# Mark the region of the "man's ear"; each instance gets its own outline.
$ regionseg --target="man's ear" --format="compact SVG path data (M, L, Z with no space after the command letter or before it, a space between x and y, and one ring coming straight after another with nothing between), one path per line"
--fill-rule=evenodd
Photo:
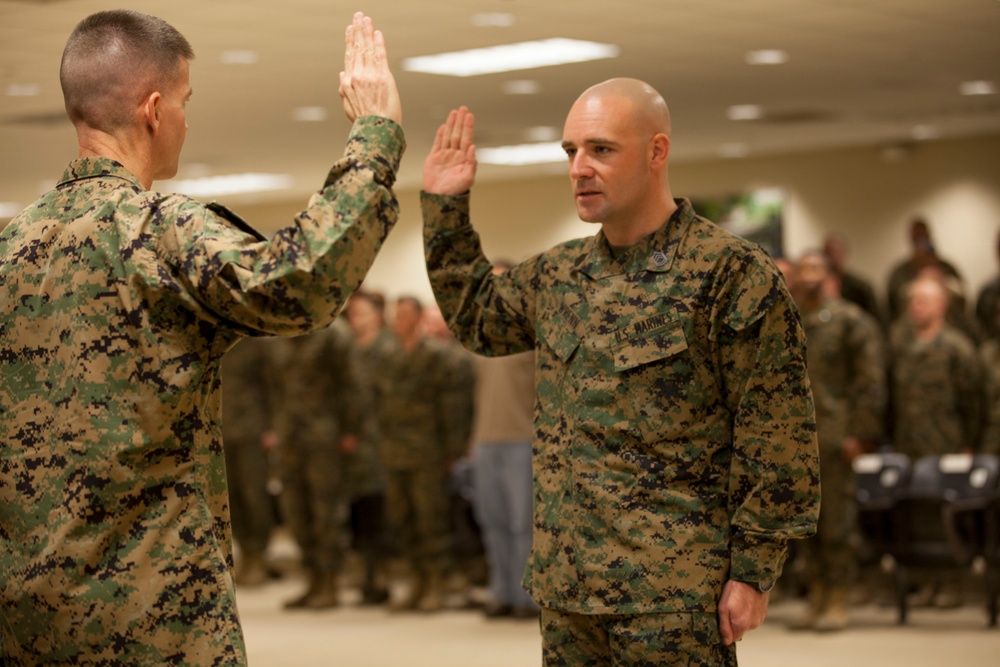
M158 131L161 119L160 115L161 111L160 105L162 100L162 95L158 92L154 91L143 102L141 108L142 117L151 134L155 135Z
M650 143L649 157L651 167L661 167L665 166L669 152L670 142L669 138L664 134L655 134Z

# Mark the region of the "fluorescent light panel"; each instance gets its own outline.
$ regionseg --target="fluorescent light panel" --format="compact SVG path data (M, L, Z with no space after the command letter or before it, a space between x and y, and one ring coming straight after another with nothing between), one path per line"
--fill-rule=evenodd
M970 96L983 95L992 95L998 92L997 86L993 81L981 80L971 81L963 82L960 87L960 91L962 95Z
M170 183L174 191L194 197L206 197L288 189L294 184L291 175L257 173L244 173L200 178L175 180Z
M566 160L567 156L560 142L542 142L498 147L476 148L476 154L478 162L486 164L513 166L562 162Z
M544 40L525 42L403 59L403 70L418 72L465 77L485 74L520 70L618 57L620 50L618 46L593 42L561 38L553 38Z
M756 120L763 117L764 111L762 107L758 105L748 104L730 106L727 111L727 115L730 120L738 121L745 120Z
M751 65L777 65L786 63L788 60L788 53L782 50L776 49L764 49L747 52L746 56L746 62Z

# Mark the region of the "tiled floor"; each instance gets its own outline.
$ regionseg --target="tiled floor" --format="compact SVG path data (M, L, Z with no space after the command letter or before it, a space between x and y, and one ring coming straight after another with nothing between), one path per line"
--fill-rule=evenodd
M450 611L432 615L391 614L380 608L361 608L348 602L337 609L319 612L282 610L282 602L295 596L304 587L300 580L293 576L255 589L241 590L238 595L251 667L302 667L336 665L350 667L515 667L540 665L540 645L537 622L504 620L486 621L476 611ZM970 605L953 611L912 609L907 627L897 626L894 609L871 604L853 609L854 628L841 633L822 636L788 631L784 625L802 609L799 601L776 602L766 623L740 643L739 654L741 667L857 667L878 666L927 667L1000 667L1000 629L988 629L984 608Z

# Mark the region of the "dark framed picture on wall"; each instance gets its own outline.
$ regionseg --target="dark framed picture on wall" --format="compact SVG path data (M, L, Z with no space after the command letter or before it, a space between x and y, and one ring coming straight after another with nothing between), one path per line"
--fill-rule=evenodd
M761 246L773 257L784 257L782 226L785 197L783 190L770 188L739 194L724 195L718 197L692 198L692 205L698 214L718 224L728 231Z

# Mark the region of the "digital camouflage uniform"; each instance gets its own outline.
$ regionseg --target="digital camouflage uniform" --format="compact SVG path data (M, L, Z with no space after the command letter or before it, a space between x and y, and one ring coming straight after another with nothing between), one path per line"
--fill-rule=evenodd
M347 483L347 492L351 499L383 494L384 478L379 450L380 430L378 423L378 408L376 404L375 381L377 370L382 359L392 351L397 345L395 336L384 328L367 349L355 344L353 353L363 389L371 403L365 419L362 446L350 462Z
M567 242L495 277L469 222L468 196L422 196L428 269L435 295L453 332L470 350L490 356L536 349L537 406L534 443L535 507L534 545L524 584L541 606L567 612L618 615L690 612L696 636L713 650L722 650L715 614L725 580L771 581L780 575L788 540L813 533L819 508L819 471L813 407L805 365L804 338L795 308L772 261L762 251L695 215L687 199L658 231L614 258L603 234Z
M335 577L340 570L343 557L343 540L342 511L346 500L347 467L351 457L340 449L341 438L346 435L363 436L365 416L371 405L369 394L365 391L353 343L353 336L346 322L339 319L328 327L307 335L282 340L278 356L281 395L277 465L282 482L281 505L285 521L302 552L302 563L308 573L317 578Z
M415 349L407 351L399 344L381 360L374 380L379 423L381 460L386 480L385 499L387 520L398 541L399 552L421 571L440 573L451 564L448 482L448 463L464 454L471 430L473 387L460 385L454 371L455 361L439 341L423 339Z
M1000 318L997 317L1000 310L1000 275L992 279L982 287L978 295L975 306L975 317L981 335L984 340L1000 338Z
M894 449L914 459L926 456L954 453L978 447L983 419L983 399L982 370L975 347L965 335L946 323L940 334L930 341L918 341L909 322L901 320L890 330L892 439Z
M856 520L855 484L852 466L843 456L844 440L852 436L865 443L876 443L881 435L886 399L885 364L880 333L877 322L855 305L840 299L828 299L821 307L802 312L802 323L806 333L808 353L808 373L814 398L821 467L822 506L817 535L804 541L801 546L808 566L810 580L838 589L848 585L856 574L856 556L853 544Z
M984 343L980 350L980 357L984 373L984 419L985 425L979 448L979 452L1000 456L1000 339L993 339Z
M258 559L262 561L274 522L274 514L267 486L270 470L269 457L263 446L262 434L273 430L276 407L274 359L275 340L265 338L245 338L224 355L221 369L223 418L222 430L233 537L239 545L244 563Z
M346 491L350 498L351 547L362 557L362 602L369 604L382 603L388 596L387 587L380 576L392 543L385 526L384 490L385 478L380 458L380 431L375 390L375 380L381 360L390 353L398 344L394 335L384 327L367 347L356 345L354 353L361 375L361 382L372 403L366 417L363 439L358 450L349 462Z
M73 160L59 184L12 221L0 235L0 603L7 664L54 663L220 665L246 662L233 588L231 538L220 422L219 366L223 355L242 335L302 333L329 323L366 273L399 212L391 189L404 145L401 128L386 118L364 117L354 124L345 153L295 222L268 241L229 213L182 196L149 192L118 163L101 157Z

